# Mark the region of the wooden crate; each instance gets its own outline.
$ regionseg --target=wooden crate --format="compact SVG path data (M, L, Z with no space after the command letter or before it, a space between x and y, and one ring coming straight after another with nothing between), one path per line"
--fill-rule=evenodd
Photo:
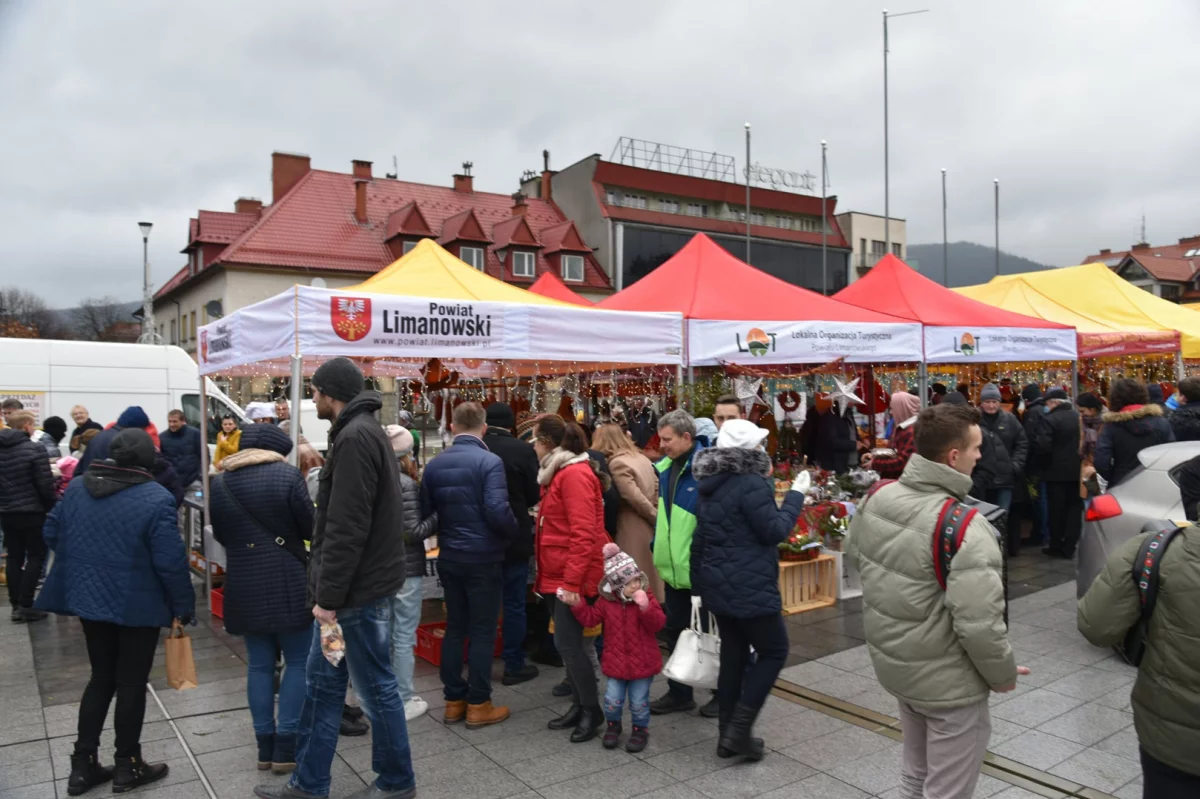
M837 600L837 591L839 576L836 572L836 560L832 555L824 554L810 561L780 561L779 585L784 615L788 615L834 605Z

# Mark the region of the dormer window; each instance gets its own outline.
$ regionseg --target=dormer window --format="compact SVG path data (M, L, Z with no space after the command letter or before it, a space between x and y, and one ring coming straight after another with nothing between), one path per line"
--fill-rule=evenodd
M402 245L402 255L406 255L417 246L417 241L404 241Z
M519 251L514 251L512 254L512 273L514 277L527 278L535 278L535 253Z
M477 247L461 246L459 252L459 258L479 271L484 271L484 252L482 248Z
M584 278L584 256L578 255L564 254L561 259L561 264L562 280L572 282L583 282Z

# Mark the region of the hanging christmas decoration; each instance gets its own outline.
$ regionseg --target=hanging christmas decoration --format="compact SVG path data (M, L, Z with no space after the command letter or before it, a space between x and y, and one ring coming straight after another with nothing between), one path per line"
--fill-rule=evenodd
M844 415L846 410L850 403L861 405L865 404L863 400L854 393L861 379L857 377L845 383L836 378L832 378L836 388L829 393L829 399L835 403L838 407L839 415Z

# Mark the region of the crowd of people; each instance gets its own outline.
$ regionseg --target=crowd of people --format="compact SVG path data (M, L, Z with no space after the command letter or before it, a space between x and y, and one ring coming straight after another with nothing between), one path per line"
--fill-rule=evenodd
M211 477L210 518L215 538L225 547L224 624L246 640L248 700L260 769L291 774L286 783L255 788L262 799L327 797L337 737L364 714L373 737L374 780L363 797L408 799L416 789L407 725L430 707L413 689L414 655L431 539L446 612L439 671L445 702L441 721L475 729L505 722L510 709L492 703L492 657L500 634L505 686L537 678L535 659L564 665L568 710L546 724L578 744L600 738L604 748L641 752L649 744L652 717L695 710L718 720L717 756L757 761L768 751L753 729L790 648L778 582L778 551L805 506L806 472L777 503L765 430L745 418L737 396L720 396L710 420L675 409L659 416L645 401L602 413L589 434L573 419L547 413L520 427L510 405L464 402L452 409L452 443L419 470L412 424L380 425L382 399L351 360L337 357L321 365L310 381L318 416L331 423L327 456L292 467L287 404L251 409L252 424L223 420ZM1019 419L995 385L983 386L976 410L962 391L943 392L929 409L906 391L892 394L890 449L873 453L846 446L852 420L834 409L822 410L811 441L835 471L852 458L885 477L858 507L847 543L863 577L865 630L876 675L898 700L904 737L903 796L970 796L991 731L987 697L1014 689L1020 673L1005 626L1001 547L986 519L968 512L943 573L929 543L950 498L1029 507L1049 555L1070 557L1077 541L1088 479L1118 482L1136 466L1139 449L1173 439L1200 439L1200 379L1179 385L1186 402L1169 416L1135 381L1115 380L1106 403L1086 393L1074 404L1062 388L1025 387ZM82 702L68 790L74 797L110 779L118 793L163 778L168 767L143 761L139 742L148 676L162 627L193 622L195 600L176 517L181 487L199 479L205 443L180 411L172 411L161 434L140 408L128 408L107 430L76 408L77 464L41 443L32 413L4 404L7 429L0 431L0 518L8 551L8 586L14 621L39 621L48 612L81 618L92 671ZM1165 707L1193 696L1172 675L1200 623L1169 611L1157 631L1184 641L1140 675L1133 701L1148 779L1196 779L1182 747L1200 737L1200 725ZM666 693L651 702L650 686L691 621L696 604L721 639L718 688L698 698L694 686L668 679ZM1114 637L1137 608L1128 575L1136 550L1124 547L1080 610L1081 630L1100 644ZM98 735L115 696L116 768L101 766ZM1172 549L1174 580L1200 579L1190 543ZM321 626L339 624L346 658L336 665L323 655ZM39 592L47 546L57 556ZM1169 736L1149 713L1173 719ZM531 586L545 615L527 605Z

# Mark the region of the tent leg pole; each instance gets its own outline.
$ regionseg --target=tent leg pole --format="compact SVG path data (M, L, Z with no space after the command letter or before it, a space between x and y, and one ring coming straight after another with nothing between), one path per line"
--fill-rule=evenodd
M694 414L696 410L695 403L695 382L694 367L689 363L687 370L688 396L688 411Z
M1176 383L1177 384L1182 381L1186 375L1184 360L1184 358L1181 351L1176 353L1175 363Z
M291 355L290 415L291 421L289 425L292 442L292 451L289 457L289 462L294 466L298 466L301 434L300 423L301 416L300 412L303 393L303 374L302 357L298 355Z
M923 410L928 405L928 365L921 362L918 366L918 382L920 406Z
M1072 397L1074 401L1078 401L1080 390L1079 375L1078 360L1075 360L1071 362L1072 364Z
M205 594L211 612L212 570L211 562L205 544L210 535L209 515L210 511L210 488L209 463L210 455L208 445L208 413L207 378L202 374L199 379L199 386L202 442L201 455L202 500L203 508L201 531L201 546L205 559ZM187 541L186 546L190 549L191 542Z
M681 362L677 365L676 374L676 404L677 408L683 408L684 374L684 368Z

